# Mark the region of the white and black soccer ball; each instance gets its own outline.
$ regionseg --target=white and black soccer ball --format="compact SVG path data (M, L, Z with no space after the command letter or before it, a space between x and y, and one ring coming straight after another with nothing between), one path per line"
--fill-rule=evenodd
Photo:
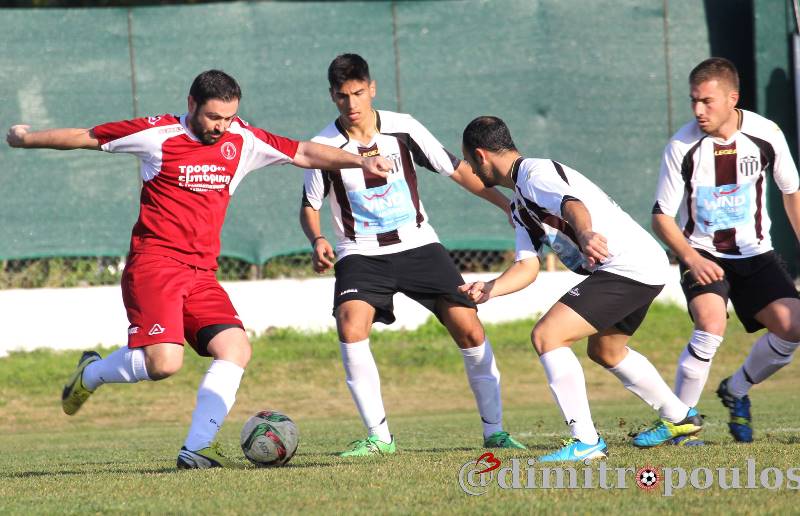
M286 464L296 452L299 442L299 431L294 422L287 416L276 411L266 410L258 413L250 418L244 425L241 432L240 442L243 453L248 460L259 467L277 467Z
M644 487L650 487L654 485L658 480L658 476L655 470L651 469L642 469L639 473L639 483Z

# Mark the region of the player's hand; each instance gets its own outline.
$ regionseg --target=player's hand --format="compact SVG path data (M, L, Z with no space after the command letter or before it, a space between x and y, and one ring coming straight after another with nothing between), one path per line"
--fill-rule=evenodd
M16 148L24 147L24 136L27 134L30 127L29 125L12 125L7 134L6 140L9 146Z
M607 239L601 234L589 230L581 232L577 235L579 244L584 253L587 257L588 265L592 267L604 261L609 255L607 244Z
M393 168L393 165L391 161L381 156L372 156L363 158L362 167L364 171L381 177L386 178Z
M491 297L491 291L494 284L493 282L486 283L479 281L470 283L459 286L459 291L464 293L474 302L478 304L486 303Z
M686 262L687 270L685 275L691 275L696 283L700 285L707 285L724 279L724 270L713 261L706 258L699 254ZM683 277L681 281L686 281ZM693 286L690 281L690 287Z
M312 265L315 272L322 274L328 271L333 267L335 258L334 252L329 242L324 237L316 240L314 246L312 253Z

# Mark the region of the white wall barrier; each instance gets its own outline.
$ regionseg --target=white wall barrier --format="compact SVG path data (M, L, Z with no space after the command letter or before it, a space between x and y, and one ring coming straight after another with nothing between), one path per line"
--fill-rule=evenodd
M81 288L0 290L0 310L2 325L0 332L0 356L5 356L9 351L41 348L62 349L79 349L101 345L110 347L126 343L128 326L119 286ZM247 329L260 333L272 327L290 327L307 331L317 331L335 327L331 314L334 280L328 277L308 280L271 280L223 283ZM568 290L581 280L582 276L567 272L541 272L535 283L523 291L492 300L479 308L480 319L486 324L531 317L546 310ZM395 297L396 322L390 326L377 324L376 329L414 329L431 315L423 308L401 294ZM657 300L686 306L678 281L678 272L674 269L669 275L669 282ZM465 274L465 281L489 280L498 274Z

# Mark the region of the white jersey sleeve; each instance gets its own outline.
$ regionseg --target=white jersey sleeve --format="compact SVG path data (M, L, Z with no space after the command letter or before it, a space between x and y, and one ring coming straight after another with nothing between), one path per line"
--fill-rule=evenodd
M565 199L571 199L582 200L580 195L561 174L556 168L554 162L547 160L537 160L535 168L529 171L529 180L523 183L523 195L553 215L562 216L561 208ZM552 170L543 171L539 167L550 167Z
M671 217L675 217L678 212L679 208L684 196L684 190L685 184L681 175L681 164L684 155L677 141L673 140L666 145L663 153L655 200L655 204L653 209L654 213L662 213Z
M323 173L320 169L305 169L303 192L303 205L308 206L318 211L322 208L323 201L327 194L326 182Z
M539 254L531 239L531 237L527 229L515 221L515 261L520 261L535 257L539 258Z
M775 155L773 175L776 184L781 192L785 194L791 194L800 190L800 178L784 134L776 124L775 127L775 135L772 140Z
M390 123L393 127L382 128L382 132L394 133L396 131L401 134L395 134L400 140L404 140L402 133L407 133L410 141L405 142L409 145L412 157L415 163L441 175L451 176L460 164L461 160L445 149L436 137L424 126L410 115L404 114L393 114L393 119ZM388 118L388 113L384 112L382 120Z

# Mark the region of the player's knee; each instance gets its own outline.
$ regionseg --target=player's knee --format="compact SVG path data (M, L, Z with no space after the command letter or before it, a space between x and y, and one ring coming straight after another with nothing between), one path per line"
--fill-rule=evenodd
M793 343L800 343L800 320L793 320L789 321L785 321L773 328L770 328L770 332L781 339L781 340Z
M547 351L547 331L540 326L541 325L536 325L531 332L531 342L536 352L540 356Z
M460 348L467 348L476 347L482 345L485 341L485 334L482 326L478 323L462 330L456 340Z
M183 360L183 355L160 355L147 362L147 371L150 378L155 381L167 378L175 374L181 369Z
M609 357L601 350L597 348L592 346L587 346L587 355L592 361L605 368L614 367L609 361Z
M369 338L369 335L371 326L370 321L366 321L347 310L339 310L336 317L338 333L341 341L346 342L358 342Z
M696 318L695 331L699 331L714 335L724 335L726 328L727 320L723 317L716 317L703 316Z

